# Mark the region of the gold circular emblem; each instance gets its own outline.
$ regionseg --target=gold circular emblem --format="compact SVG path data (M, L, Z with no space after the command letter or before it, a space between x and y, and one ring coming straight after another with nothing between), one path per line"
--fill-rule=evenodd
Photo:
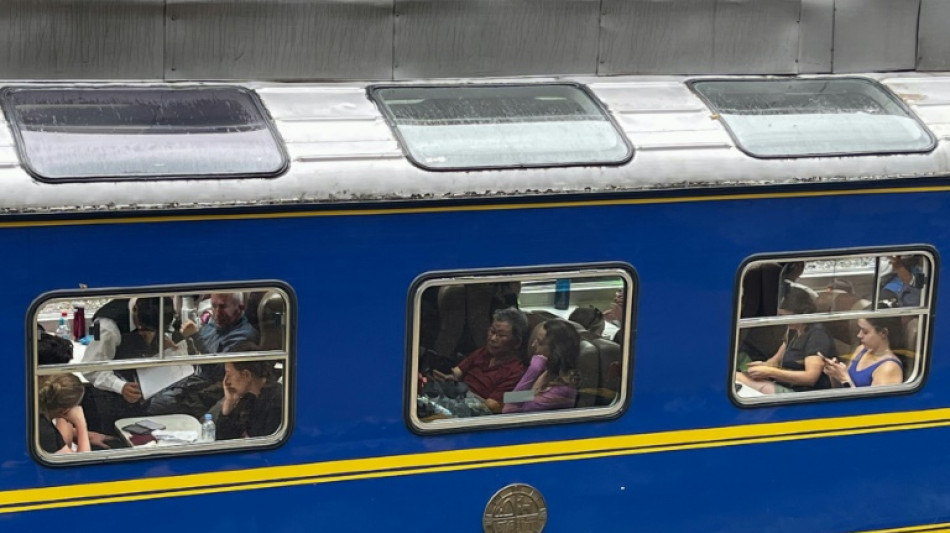
M532 486L524 484L511 484L498 491L489 501L486 507L483 518L483 530L487 533L540 533L546 524L547 518L547 506L540 492Z

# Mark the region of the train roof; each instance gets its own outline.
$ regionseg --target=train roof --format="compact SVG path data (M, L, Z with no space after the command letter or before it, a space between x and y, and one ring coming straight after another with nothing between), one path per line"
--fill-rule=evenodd
M543 2L479 0L353 0L186 2L171 0L14 2L0 16L3 122L0 132L0 178L12 193L0 196L0 213L87 212L369 202L512 198L556 194L602 194L934 178L950 175L946 144L950 126L950 40L944 39L950 4L942 0L754 0L548 0ZM178 90L214 87L246 89L260 105L277 148L262 155L231 145L232 162L264 161L247 172L143 174L127 180L86 174L70 177L70 165L52 180L26 145L33 136L16 119L14 96L21 87L132 91L144 87ZM379 85L501 86L573 83L590 94L600 112L578 99L587 116L549 125L551 152L577 148L555 134L563 131L578 144L607 139L611 134L603 123L583 122L601 112L622 137L609 157L592 156L548 162L500 156L504 169L480 164L439 164L443 156L419 157L408 144L414 134L398 129L399 114L371 95ZM844 123L811 110L826 130L852 131L864 141L877 134L883 142L918 120L925 130L917 146L862 148L859 142L824 151L823 138L798 136L823 155L811 157L756 147L770 132L722 110L695 82L708 79L857 80L880 82L910 118L870 125L858 104ZM144 139L137 148L153 166L173 167L179 156L202 152L194 135L158 146ZM45 146L50 133L32 145L49 160L111 159L109 142L89 152L79 143ZM482 140L496 147L516 146L534 133L519 133L514 139L488 131ZM430 144L439 145L440 129L416 128ZM806 122L778 118L794 129ZM454 139L454 148L466 148L467 139ZM21 121L42 120L43 109L39 112ZM446 112L441 103L424 111ZM743 128L755 138L742 142ZM49 133L49 124L32 125Z
M932 135L933 144L913 153L880 153L793 157L759 157L738 143L722 116L705 101L690 84L709 77L636 76L611 78L577 77L431 81L426 86L447 87L577 84L598 100L632 147L632 157L618 162L541 167L426 169L408 156L390 122L368 93L369 83L248 83L224 85L245 88L258 95L288 156L286 168L273 177L89 179L66 181L38 179L24 163L17 149L16 125L6 121L0 131L0 178L11 193L0 196L0 209L7 213L220 207L508 197L557 194L583 194L845 182L942 177L950 174L947 140L950 135L950 74L909 72L900 73L784 78L765 77L713 78L717 80L855 80L875 80L894 94ZM118 82L111 84L11 84L20 87L110 87L126 90L142 87L176 88L221 87L222 83L187 82L168 84ZM418 87L410 82L396 87Z

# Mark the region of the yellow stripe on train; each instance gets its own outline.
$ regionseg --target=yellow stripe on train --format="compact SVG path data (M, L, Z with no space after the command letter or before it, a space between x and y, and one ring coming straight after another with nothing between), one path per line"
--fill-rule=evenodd
M108 503L334 482L584 459L831 437L950 426L950 409L930 410L688 430L482 448L332 461L253 469L61 486L0 492L0 513L7 513ZM935 531L911 528L891 531Z

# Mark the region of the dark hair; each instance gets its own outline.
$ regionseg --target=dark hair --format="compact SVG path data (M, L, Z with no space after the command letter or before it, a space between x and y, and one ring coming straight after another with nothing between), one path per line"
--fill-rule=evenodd
M803 274L805 267L805 263L802 261L797 261L795 262L785 263L782 268L781 273L781 279L795 281Z
M44 333L40 337L37 342L37 360L39 365L65 364L69 363L73 355L73 347L71 342L63 338Z
M43 377L39 380L38 401L40 411L48 418L54 418L64 411L80 404L84 395L84 386L77 376L73 374L58 374L56 375Z
M580 350L580 337L575 326L566 320L560 319L551 319L544 322L539 325L544 328L545 336L545 342L549 348L547 356L547 370L555 376L559 375L565 372L573 372L576 368Z
M891 349L904 347L904 338L903 323L900 317L864 317L874 330L886 338Z
M274 361L235 361L231 363L237 370L241 371L246 370L256 377L270 379L274 372Z
M161 313L163 326L167 329L174 319L174 305L171 297L164 297L164 308L160 310L160 298L140 298L136 300L135 307L137 311L138 324L140 328L147 328L155 331L159 331L160 325L160 315Z
M815 304L810 294L803 289L796 287L789 287L788 291L782 301L780 302L779 309L789 311L795 314L808 314L815 313L817 309Z
M593 331L598 327L605 324L605 320L601 311L597 307L579 307L572 312L569 317L569 320L582 326L589 331Z
M520 351L524 352L529 331L529 325L528 320L524 312L514 307L502 309L498 309L493 314L493 321L506 322L511 325L513 336L519 339L521 348Z

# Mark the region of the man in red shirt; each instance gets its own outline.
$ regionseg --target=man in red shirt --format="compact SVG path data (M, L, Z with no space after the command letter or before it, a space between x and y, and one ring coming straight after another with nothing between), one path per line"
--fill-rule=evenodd
M503 393L512 391L524 373L523 352L527 343L528 329L528 320L524 313L514 307L495 311L488 333L486 345L474 351L453 368L451 375L433 371L436 377L442 379L451 379L465 382L471 391L485 400L486 406L494 412L500 412L503 406Z

